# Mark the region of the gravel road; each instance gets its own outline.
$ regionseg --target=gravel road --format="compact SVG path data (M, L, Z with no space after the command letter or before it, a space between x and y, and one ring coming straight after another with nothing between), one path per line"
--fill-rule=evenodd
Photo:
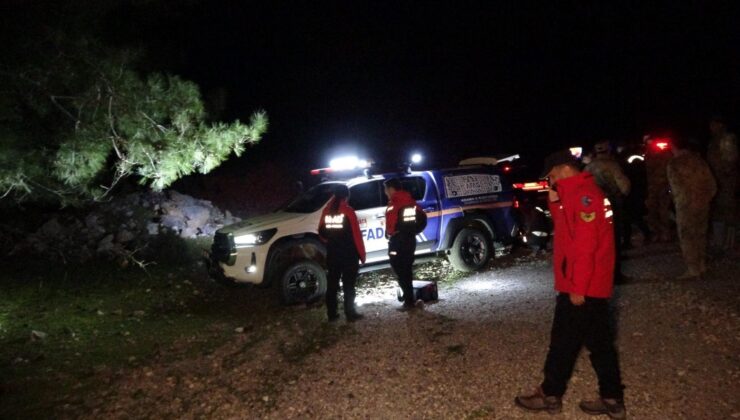
M164 364L154 361L146 366L122 372L108 379L109 385L65 413L70 417L97 418L433 418L549 418L520 411L512 402L517 392L536 386L540 381L554 305L549 256L518 255L497 259L488 271L442 283L439 302L412 313L399 313L387 272L362 276L365 286L360 293L365 320L352 324L325 324L322 307L279 309L279 318L269 325L251 325L245 313L245 332L234 333L234 341L209 354L183 358L178 361ZM637 419L740 419L740 259L737 254L714 262L705 281L675 281L683 269L676 244L645 246L629 253L623 269L633 280L617 288L614 304L618 319L619 343L629 417ZM564 413L553 418L589 418L577 409L578 400L596 395L596 379L584 349L564 401ZM419 269L420 277L443 274L448 269L439 263Z

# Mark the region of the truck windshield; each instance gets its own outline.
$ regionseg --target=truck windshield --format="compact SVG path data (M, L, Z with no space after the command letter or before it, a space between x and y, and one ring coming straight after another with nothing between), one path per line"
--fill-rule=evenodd
M319 209L326 204L332 194L332 188L339 183L324 183L315 186L297 196L293 201L284 208L284 211L295 213L311 213Z

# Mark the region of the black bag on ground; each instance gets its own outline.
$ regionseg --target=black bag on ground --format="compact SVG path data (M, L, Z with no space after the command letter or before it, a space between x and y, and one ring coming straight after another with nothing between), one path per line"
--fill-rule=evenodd
M433 281L425 281L415 280L412 282L414 294L414 301L419 300L419 299L425 302L434 301L438 301L438 290L437 283ZM397 290L397 297L399 301L403 302L404 300L403 292L399 287Z

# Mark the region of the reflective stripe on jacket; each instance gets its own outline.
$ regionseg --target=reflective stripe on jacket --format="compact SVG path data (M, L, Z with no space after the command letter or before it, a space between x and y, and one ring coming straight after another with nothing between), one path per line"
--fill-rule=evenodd
M400 190L392 194L389 201L388 206L386 209L386 236L389 237L393 236L396 232L399 210L402 208L410 206L418 206L416 202L408 191Z
M352 247L353 245L359 260L364 261L366 257L366 253L363 238L355 211L347 204L346 200L342 199L335 214L332 214L332 207L336 198L332 198L324 209L321 215L318 231L320 236L323 241L327 242L327 248L336 250L340 252L346 251L346 247ZM341 230L342 235L337 235L329 234L331 229Z

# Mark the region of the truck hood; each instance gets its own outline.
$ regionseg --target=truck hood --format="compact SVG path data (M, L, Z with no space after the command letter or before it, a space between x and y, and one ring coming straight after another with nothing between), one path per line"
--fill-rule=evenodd
M264 230L273 228L288 224L298 223L305 219L308 215L299 213L292 213L281 211L253 217L231 225L222 228L219 231L223 233L235 233L237 232L241 234L258 232Z

